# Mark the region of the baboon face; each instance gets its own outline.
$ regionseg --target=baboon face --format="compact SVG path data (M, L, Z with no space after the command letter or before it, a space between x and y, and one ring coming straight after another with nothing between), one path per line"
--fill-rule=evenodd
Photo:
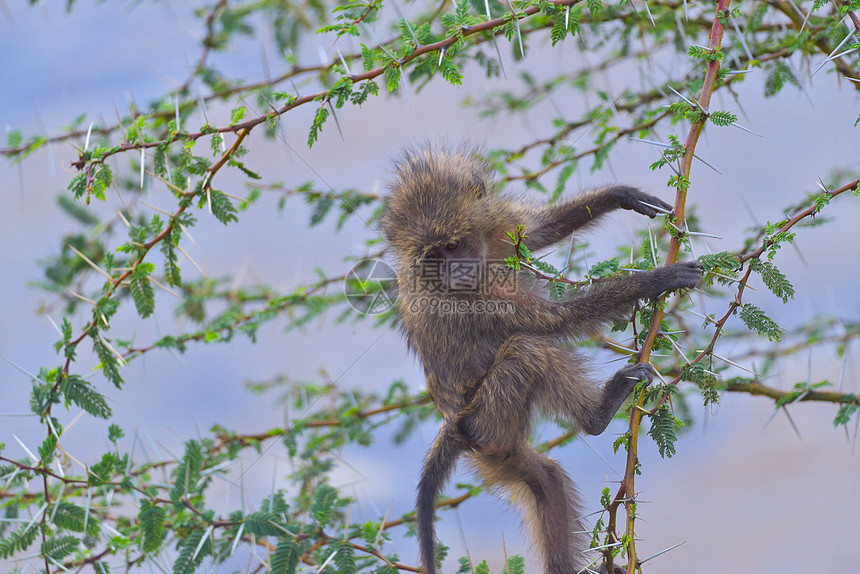
M450 294L472 291L478 288L486 274L485 247L481 240L472 235L465 235L458 237L453 237L430 245L425 248L423 257L419 259L417 272L423 277L435 278L442 290Z

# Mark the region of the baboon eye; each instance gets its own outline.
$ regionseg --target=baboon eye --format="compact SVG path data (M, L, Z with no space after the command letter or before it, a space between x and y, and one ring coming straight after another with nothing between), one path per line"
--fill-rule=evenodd
M456 250L460 245L460 241L458 240L451 240L445 246L447 250L452 251Z

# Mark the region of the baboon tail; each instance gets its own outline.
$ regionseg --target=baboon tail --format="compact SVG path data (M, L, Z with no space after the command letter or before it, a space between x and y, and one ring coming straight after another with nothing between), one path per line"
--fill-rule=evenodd
M458 457L468 446L465 440L452 421L445 421L426 456L419 482L416 513L417 532L422 564L422 574L436 574L436 551L437 543L435 529L435 508L436 500L453 472Z
M488 455L474 452L469 457L471 463L487 485L522 509L524 522L530 533L536 553L541 559L544 574L578 574L588 563L582 552L588 548L588 538L584 531L582 516L582 505L574 484L556 461L524 443L514 452L506 455Z

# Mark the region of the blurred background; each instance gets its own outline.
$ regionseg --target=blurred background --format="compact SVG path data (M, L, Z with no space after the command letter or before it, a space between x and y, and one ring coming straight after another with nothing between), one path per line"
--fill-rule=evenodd
M769 399L726 394L714 410L698 412L693 428L679 440L675 458L662 460L650 438L641 440L640 555L646 556L681 542L682 546L655 559L649 571L698 573L852 571L860 558L857 534L859 461L851 436L833 426L835 405L803 403L789 409L800 436ZM126 111L130 101L148 102L171 92L189 75L198 57L204 25L192 14L200 2L79 3L70 14L46 2L32 8L0 1L0 127L30 134L57 134L83 112L90 119L115 117L114 106ZM179 452L183 439L207 432L214 422L247 434L262 431L292 416L274 396L248 393L243 382L271 379L282 373L296 380L340 379L343 385L383 390L400 377L414 390L424 387L422 371L397 333L372 327L371 321L337 324L329 315L289 334L276 322L263 328L255 345L240 337L225 346L192 346L183 356L152 352L125 368L126 387L121 395L96 382L112 398L116 424L141 435L141 446L154 460ZM743 109L720 93L714 102L762 137L734 129L708 129L696 152L721 173L694 164L690 196L705 230L725 238L707 241L712 252L740 249L744 228L774 220L838 168L857 173L857 95L830 73L820 72L800 90L784 89L775 99L763 99L763 78L752 75L737 87ZM526 64L515 62L504 45L506 77L488 79L478 70L467 70L462 87L435 81L418 94L373 98L360 110L349 106L338 113L341 134L330 121L312 151L305 144L313 109L292 112L283 125L286 142L252 133L246 164L269 180L294 185L310 180L333 187L382 192L390 160L405 145L419 141L469 141L489 147L513 146L540 136L558 112L548 103L523 116L501 116L482 122L462 101L521 84L518 74L526 69L538 79L586 64L588 57L571 40L559 51L532 41ZM75 149L67 143L46 147L19 165L0 160L0 356L0 439L13 457L22 454L13 434L34 451L43 431L35 419L9 415L26 409L30 379L8 361L30 370L59 362L51 347L58 335L40 308L52 315L51 297L27 285L43 274L38 262L57 252L63 235L76 227L55 204L74 174ZM220 223L202 215L189 250L211 278L234 273L247 284L262 283L287 292L312 279L317 266L332 274L345 272L373 232L355 217L338 233L332 220L307 231L308 207L296 198L279 211L273 194L243 213L228 236ZM786 327L829 315L860 321L860 201L844 194L824 210L835 222L798 231L797 249L783 248L775 261L795 285L797 297L784 306L763 288L747 297ZM401 447L390 444L393 428L369 448L345 447L334 479L352 490L358 513L376 520L390 508L394 517L412 508L420 463L438 425L428 422ZM487 557L498 572L503 554L529 553L516 514L486 494L440 516L439 536L451 545L451 556ZM625 429L617 420L603 436L577 440L554 453L577 482L591 511L597 509L601 488L614 487L624 469L624 456L612 454L612 440ZM666 173L646 169L659 156L655 148L636 142L621 142L606 169L594 174L578 169L567 192L612 181L632 182L671 202ZM785 390L806 379L842 381L845 392L860 393L856 348L848 348L845 361L826 345L782 360L770 384ZM272 54L271 27L261 22L257 36L241 39L212 61L229 76L255 82L286 67ZM172 319L175 300L160 292L154 320L137 323L127 307L113 325L117 335L145 343L183 328ZM621 212L588 237L594 251L609 254L649 222ZM291 468L280 447L268 450L245 476L247 490L266 494ZM67 433L67 449L83 460L103 452L107 422L84 417ZM621 94L634 76L617 71L598 78L610 94ZM403 563L417 563L414 538L395 540ZM336 55L322 38L302 48L328 62ZM239 196L246 194L244 181L225 172L221 187ZM167 208L171 199L165 187L155 184L147 202ZM594 350L595 366L608 377L617 367L607 354ZM569 100L554 102L574 118L585 103L572 91ZM229 108L209 105L211 124L224 124ZM92 206L101 213L114 213L120 200L110 195L107 203ZM543 439L554 437L558 429L548 424L537 429ZM706 301L706 311L723 313L725 305ZM67 426L78 414L74 408L60 416ZM221 483L226 501L240 494Z

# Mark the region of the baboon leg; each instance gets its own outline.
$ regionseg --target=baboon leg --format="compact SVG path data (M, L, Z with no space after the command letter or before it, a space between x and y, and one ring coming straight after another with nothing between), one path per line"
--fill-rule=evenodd
M653 371L650 365L644 364L626 365L601 386L589 372L588 360L573 351L556 346L543 345L545 366L544 375L535 381L536 406L547 415L574 421L581 430L592 435L597 435L603 432L637 383L644 380L650 383L653 377Z
M511 502L522 508L524 522L530 532L536 552L542 562L544 574L576 574L587 563L581 554L581 550L588 547L588 541L581 518L581 503L573 483L556 461L536 451L525 442L513 452L506 455L487 455L476 451L469 455L470 461L487 485L502 493L508 492Z
M589 373L588 361L569 349L561 347L553 338L529 335L516 335L509 338L499 349L495 361L485 377L479 384L473 398L461 415L458 424L465 435L487 454L510 450L527 436L533 412L538 409L548 416L572 420L584 431L593 435L602 433L635 386L641 380L651 381L653 374L651 367L643 364L629 365L620 370L601 387Z

